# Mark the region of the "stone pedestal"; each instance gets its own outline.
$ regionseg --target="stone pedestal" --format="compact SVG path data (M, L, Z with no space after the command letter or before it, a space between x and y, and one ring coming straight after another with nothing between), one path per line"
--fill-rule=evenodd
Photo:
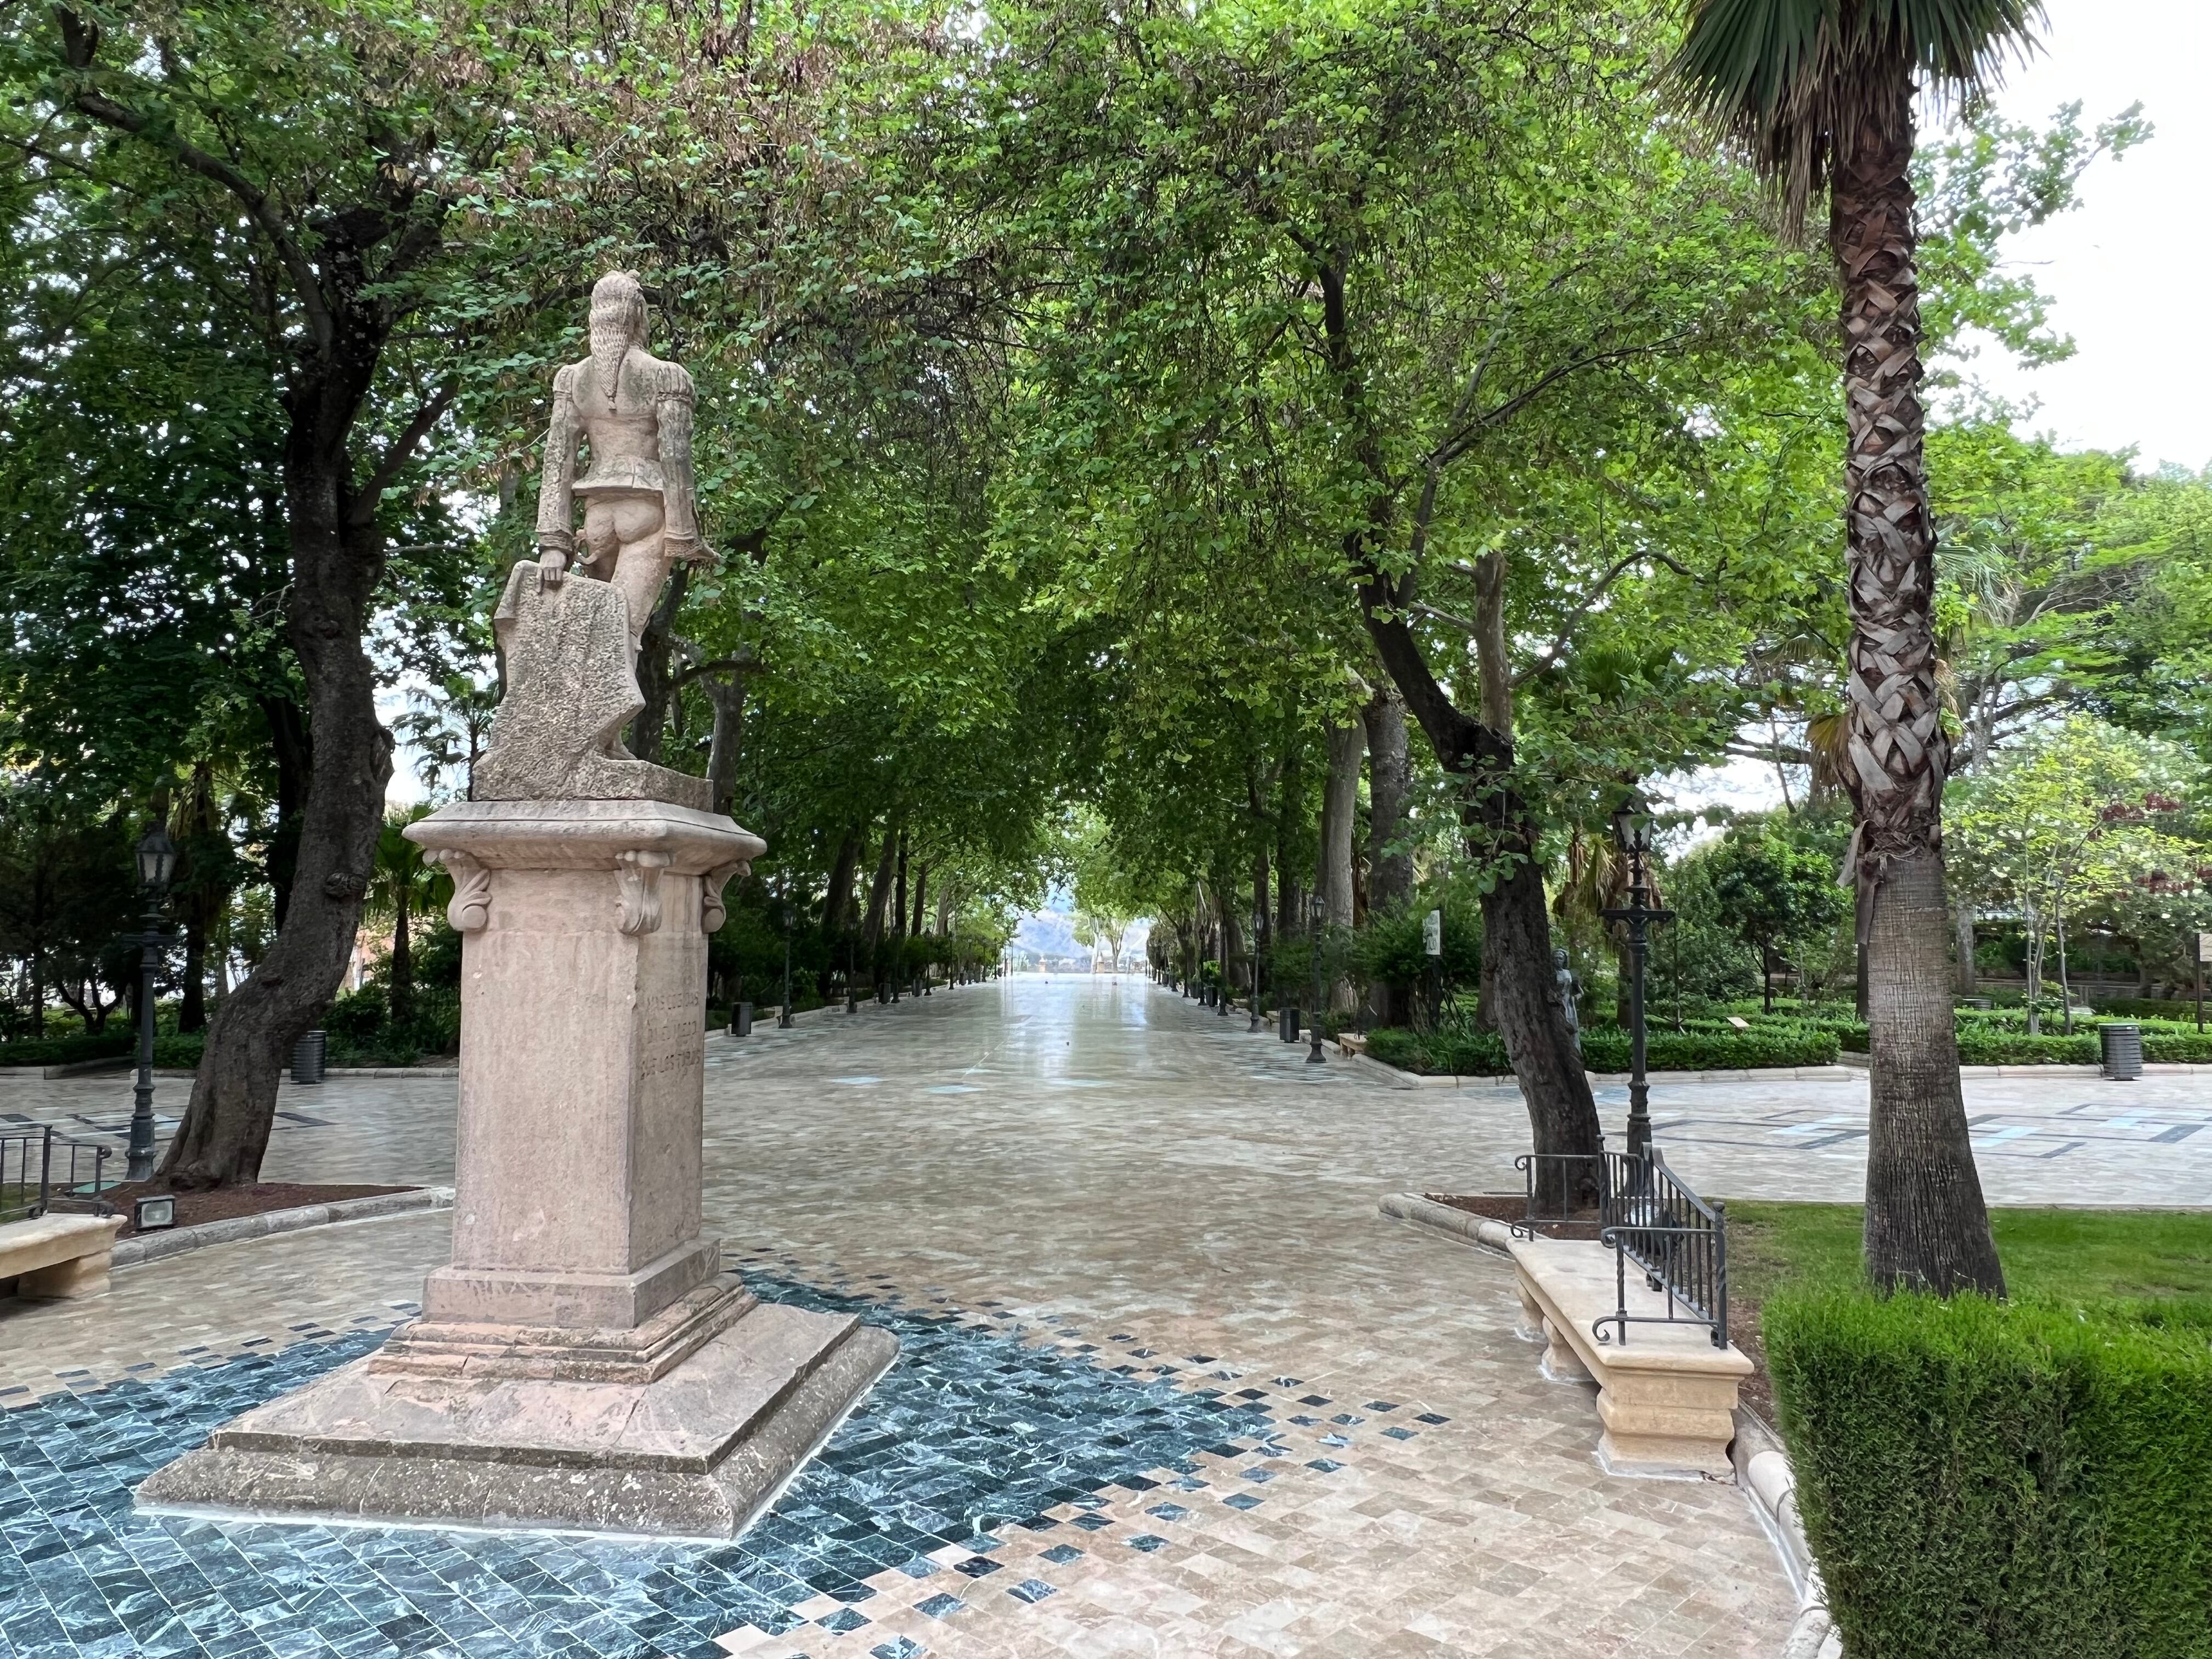
M428 1276L421 1315L372 1356L236 1419L139 1488L147 1506L719 1537L739 1533L896 1355L896 1339L852 1318L757 1304L720 1265L720 1242L702 1230L702 1124L707 936L721 925L721 888L763 845L721 815L643 800L458 802L407 830L455 879L449 918L464 934L462 1055L453 1261Z

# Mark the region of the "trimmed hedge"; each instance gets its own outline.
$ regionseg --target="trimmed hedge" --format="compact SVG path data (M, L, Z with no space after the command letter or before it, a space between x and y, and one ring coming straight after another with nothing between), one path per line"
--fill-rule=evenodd
M2033 1037L2022 1031L1990 1030L1963 1024L1957 1037L1961 1065L2100 1064L2102 1042L2096 1027L2078 1024L2073 1036L2048 1031ZM2145 1029L2142 1034L2145 1060L2162 1063L2212 1063L2212 1034Z
M1981 1030L1972 1024L1960 1027L1957 1037L1959 1061L1962 1065L2098 1064L2101 1057L2100 1039L2094 1030L2079 1029L2073 1036L2048 1032L2032 1037L2023 1031Z
M2203 1304L2115 1304L2088 1310L1831 1290L1778 1296L1763 1309L1762 1329L1802 1515L1847 1653L1875 1659L2202 1659L2212 1647L2212 1307Z
M204 1031L180 1035L175 1034L156 1035L154 1058L155 1067L167 1069L197 1069L204 1054L205 1038Z
M136 1037L125 1023L119 1030L96 1035L20 1041L0 1044L0 1066L49 1066L125 1055L135 1051Z
M1838 1049L1834 1034L1810 1027L1790 1026L1753 1030L1747 1033L1653 1030L1648 1039L1647 1067L1651 1071L1744 1070L1832 1065ZM1421 1033L1385 1027L1369 1033L1368 1051L1372 1057L1404 1070L1427 1074L1505 1077L1512 1072L1502 1038L1492 1033ZM1613 1027L1598 1027L1583 1032L1583 1051L1586 1069L1599 1073L1624 1073L1630 1067L1629 1034Z

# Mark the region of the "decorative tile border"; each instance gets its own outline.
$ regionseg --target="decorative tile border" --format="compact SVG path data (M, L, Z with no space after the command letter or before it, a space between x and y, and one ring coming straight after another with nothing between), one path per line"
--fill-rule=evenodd
M1207 1488L1200 1462L1282 1455L1261 1389L1220 1389L1191 1369L1216 1363L1211 1355L1164 1359L1130 1344L1119 1356L1086 1341L1041 1348L1023 1343L1003 1308L969 1319L754 1275L755 1290L773 1298L861 1315L899 1334L902 1358L764 1519L730 1546L617 1543L567 1535L239 1522L136 1516L131 1488L231 1415L374 1348L384 1330L336 1334L314 1327L290 1346L53 1395L0 1415L0 1636L25 1658L398 1659L400 1656L605 1656L607 1659L719 1659L749 1639L867 1637L884 1583L910 1584L920 1613L945 1619L983 1595L1036 1606L1057 1593L1050 1571L1101 1547L1109 1498ZM1009 1571L1010 1537L1033 1545L1065 1525L1085 1543L1054 1543ZM926 1650L913 1636L888 1632L873 1650L908 1658ZM1191 1511L1164 1493L1150 1512L1164 1528ZM1226 1499L1235 1508L1260 1502L1249 1489ZM1159 1534L1143 1534L1127 1546L1159 1548Z

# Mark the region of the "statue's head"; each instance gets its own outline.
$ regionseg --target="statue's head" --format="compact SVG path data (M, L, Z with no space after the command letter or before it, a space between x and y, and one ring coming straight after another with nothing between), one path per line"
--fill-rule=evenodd
M617 270L599 279L592 292L589 317L589 337L597 386L611 406L615 399L622 364L631 349L642 349L647 340L647 306L644 292L635 272Z
M1569 952L1564 948L1555 947L1553 953L1555 969L1564 969L1567 968L1569 961Z

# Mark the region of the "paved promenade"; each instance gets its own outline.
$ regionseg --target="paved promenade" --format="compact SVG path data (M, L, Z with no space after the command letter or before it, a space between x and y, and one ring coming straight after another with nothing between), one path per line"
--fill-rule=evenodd
M899 1329L908 1356L745 1547L531 1546L384 1528L219 1528L129 1516L110 1492L100 1542L0 1572L0 1655L176 1653L921 1656L1774 1656L1795 1607L1776 1553L1734 1486L1609 1478L1593 1461L1598 1427L1588 1389L1545 1382L1513 1325L1510 1275L1498 1259L1376 1214L1385 1192L1506 1188L1527 1123L1510 1090L1405 1090L1366 1065L1326 1065L1145 982L1022 979L710 1043L707 1095L708 1220L765 1293L853 1304ZM91 1449L122 1470L173 1455L182 1389L209 1420L366 1344L411 1310L422 1273L443 1260L448 1218L434 1213L217 1247L119 1273L107 1298L0 1311L0 1437L13 1466L126 1408L148 1426L136 1451ZM2197 1202L2212 1137L2167 1133L2204 1118L2201 1087L2002 1079L1971 1086L1993 1198ZM1863 1144L1864 1083L1662 1085L1656 1103L1671 1158L1701 1187L1730 1195L1854 1196ZM441 1182L451 1176L453 1080L381 1078L283 1089L270 1179ZM167 1644L101 1632L130 1619L100 1578L111 1546L163 1584L147 1552L220 1546L246 1563L330 1559L311 1593L258 1565L231 1570L267 1592L232 1626L179 1608ZM128 1111L127 1079L0 1080L0 1112L112 1133ZM2083 1144L2055 1160L2026 1155L2061 1120Z

